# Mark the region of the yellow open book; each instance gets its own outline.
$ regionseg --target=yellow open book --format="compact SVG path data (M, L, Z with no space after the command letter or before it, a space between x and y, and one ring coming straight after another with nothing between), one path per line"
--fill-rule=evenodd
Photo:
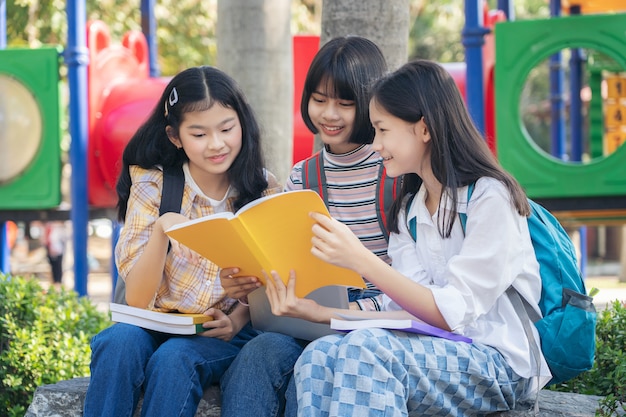
M309 212L319 212L329 216L329 212L318 194L310 190L300 190L269 195L251 202L243 207L234 214L229 212L219 213L185 222L172 227L166 231L167 235L213 262L222 268L233 267L241 268L237 276L255 276L265 283L262 271L276 270L286 284L291 269L296 270L296 295L301 298L318 288L329 285L342 285L361 288L365 287L364 281L356 272L324 262L311 254L312 226L315 222L309 217Z

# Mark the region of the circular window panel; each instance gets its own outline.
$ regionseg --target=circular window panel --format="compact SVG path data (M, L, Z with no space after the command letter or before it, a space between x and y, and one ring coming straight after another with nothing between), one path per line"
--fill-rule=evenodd
M0 74L0 123L0 184L9 183L21 175L29 166L40 148L42 137L42 117L40 109L34 96L27 88L12 77Z

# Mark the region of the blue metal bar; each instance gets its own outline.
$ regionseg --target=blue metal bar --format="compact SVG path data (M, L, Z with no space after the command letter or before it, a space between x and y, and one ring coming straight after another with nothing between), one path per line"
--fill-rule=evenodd
M579 48L573 48L571 51L570 66L570 119L571 141L570 160L578 162L582 161L582 137L583 133L582 102L580 95L582 84L582 64L584 60L583 51Z
M146 38L148 44L150 76L153 77L158 77L160 74L160 69L158 63L158 52L156 32L156 20L154 11L155 7L155 0L141 0L141 20L142 30Z
M72 168L71 185L71 210L70 215L73 225L73 235L75 282L75 290L81 296L87 295L88 262L87 258L88 214L87 155L88 133L87 110L88 106L87 95L87 68L89 56L86 44L86 13L85 0L69 0L66 5L66 9L68 24L68 37L67 48L65 52L65 61L68 67L70 122L71 145L70 150L70 160Z
M465 0L465 25L462 32L462 42L465 48L466 74L466 93L468 109L477 127L481 133L485 134L484 99L483 64L483 57L482 48L484 44L484 36L490 31L483 27L483 4L482 0Z
M515 10L513 6L513 2L510 0L498 0L497 5L497 9L503 11L508 21L514 21L515 19Z
M6 0L0 0L0 49L6 48L7 44L7 38L6 27L7 23L6 16Z
M557 158L567 160L568 156L565 150L565 108L563 96L564 74L562 66L562 54L560 52L553 54L550 58L550 88L551 110L551 154Z
M582 101L580 96L580 92L582 87L582 65L584 60L583 51L579 48L572 48L570 62L570 119L571 141L570 159L579 163L582 159L582 132L583 128L582 111ZM580 6L572 6L570 9L570 15L576 15L580 14Z
M10 249L8 239L8 227L6 222L0 222L0 272L6 274L10 273L10 264L9 260L10 256ZM6 4L5 0L0 0L0 49L5 49L7 44L6 27L7 22L6 19Z
M10 248L8 240L8 222L0 222L0 273L9 274L11 273L10 264Z
M550 57L550 88L551 110L551 154L557 158L565 160L568 159L566 152L565 106L563 93L564 79L564 73L562 65L562 56L561 52L557 52ZM561 16L561 0L552 0L550 3L550 13L552 18Z
M570 157L571 161L582 162L582 140L583 130L582 101L580 96L580 92L582 87L582 67L584 60L583 51L579 48L572 48L570 62L570 118L571 144ZM580 265L583 276L586 276L587 252L587 227L582 225L579 229L580 237L580 248L581 254ZM581 14L580 5L570 7L570 16Z

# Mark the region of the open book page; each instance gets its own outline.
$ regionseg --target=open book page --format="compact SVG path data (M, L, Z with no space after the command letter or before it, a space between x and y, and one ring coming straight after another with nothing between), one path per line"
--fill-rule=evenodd
M247 230L265 256L270 262L265 271L276 270L286 283L291 269L296 271L296 295L303 297L318 288L328 285L342 285L358 287L364 287L363 279L353 271L335 266L320 260L311 253L311 240L313 236L311 229L314 223L308 213L317 212L330 216L328 210L320 197L316 192L309 190L299 190L280 194L278 198L270 199L254 206L241 211L238 215Z
M222 268L237 267L241 270L237 276L258 276L268 262L259 251L254 242L248 235L239 218L232 215L230 219L224 216L207 216L177 225L177 229L171 228L165 232L168 236L213 262Z
M229 219L206 216L203 221L192 221L166 231L169 236L215 263L222 268L237 267L241 269L237 276L257 276L265 285L265 279L262 272L276 270L286 284L291 269L296 270L296 296L303 297L318 288L328 285L341 285L364 288L365 284L363 280L356 272L335 266L320 260L311 254L312 226L314 222L309 216L309 212L318 212L329 215L326 207L318 194L310 190L300 190L276 194L253 201L239 210L233 218Z
M183 228L185 228L195 224L204 222L208 219L223 219L227 220L231 219L236 216L234 213L226 211L227 212L221 212L213 214L209 216L206 216L194 219L174 225L169 228L168 232Z
M472 339L466 337L428 324L422 321L416 319L396 318L365 319L354 316L340 314L341 319L331 319L331 328L336 330L345 331L367 328L379 328L402 331L444 338L455 341L459 341L471 343Z

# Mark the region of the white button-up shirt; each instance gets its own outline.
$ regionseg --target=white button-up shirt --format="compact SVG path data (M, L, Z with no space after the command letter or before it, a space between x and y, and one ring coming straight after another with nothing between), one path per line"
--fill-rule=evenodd
M496 179L484 177L477 181L469 205L467 201L467 186L458 190L458 212L468 214L465 233L457 217L450 238L444 239L437 228L438 211L432 217L425 206L426 191L423 186L415 197L407 215L402 213L399 219L400 233L390 235L388 252L392 259L393 267L412 280L430 288L440 312L453 331L472 338L476 342L496 348L505 358L514 371L519 375L527 378L538 375L521 321L505 291L512 285L539 311L538 304L541 292L541 283L538 264L530 238L526 217L520 216L511 203L509 192L503 184ZM541 387L550 379L550 372L542 356L542 368L539 381ZM416 221L416 241L410 236L406 220L414 217ZM396 310L401 308L386 295L383 306L388 310ZM451 198L444 196L448 201L440 206L440 210L451 206ZM535 332L535 338L539 340L535 327L531 326Z

